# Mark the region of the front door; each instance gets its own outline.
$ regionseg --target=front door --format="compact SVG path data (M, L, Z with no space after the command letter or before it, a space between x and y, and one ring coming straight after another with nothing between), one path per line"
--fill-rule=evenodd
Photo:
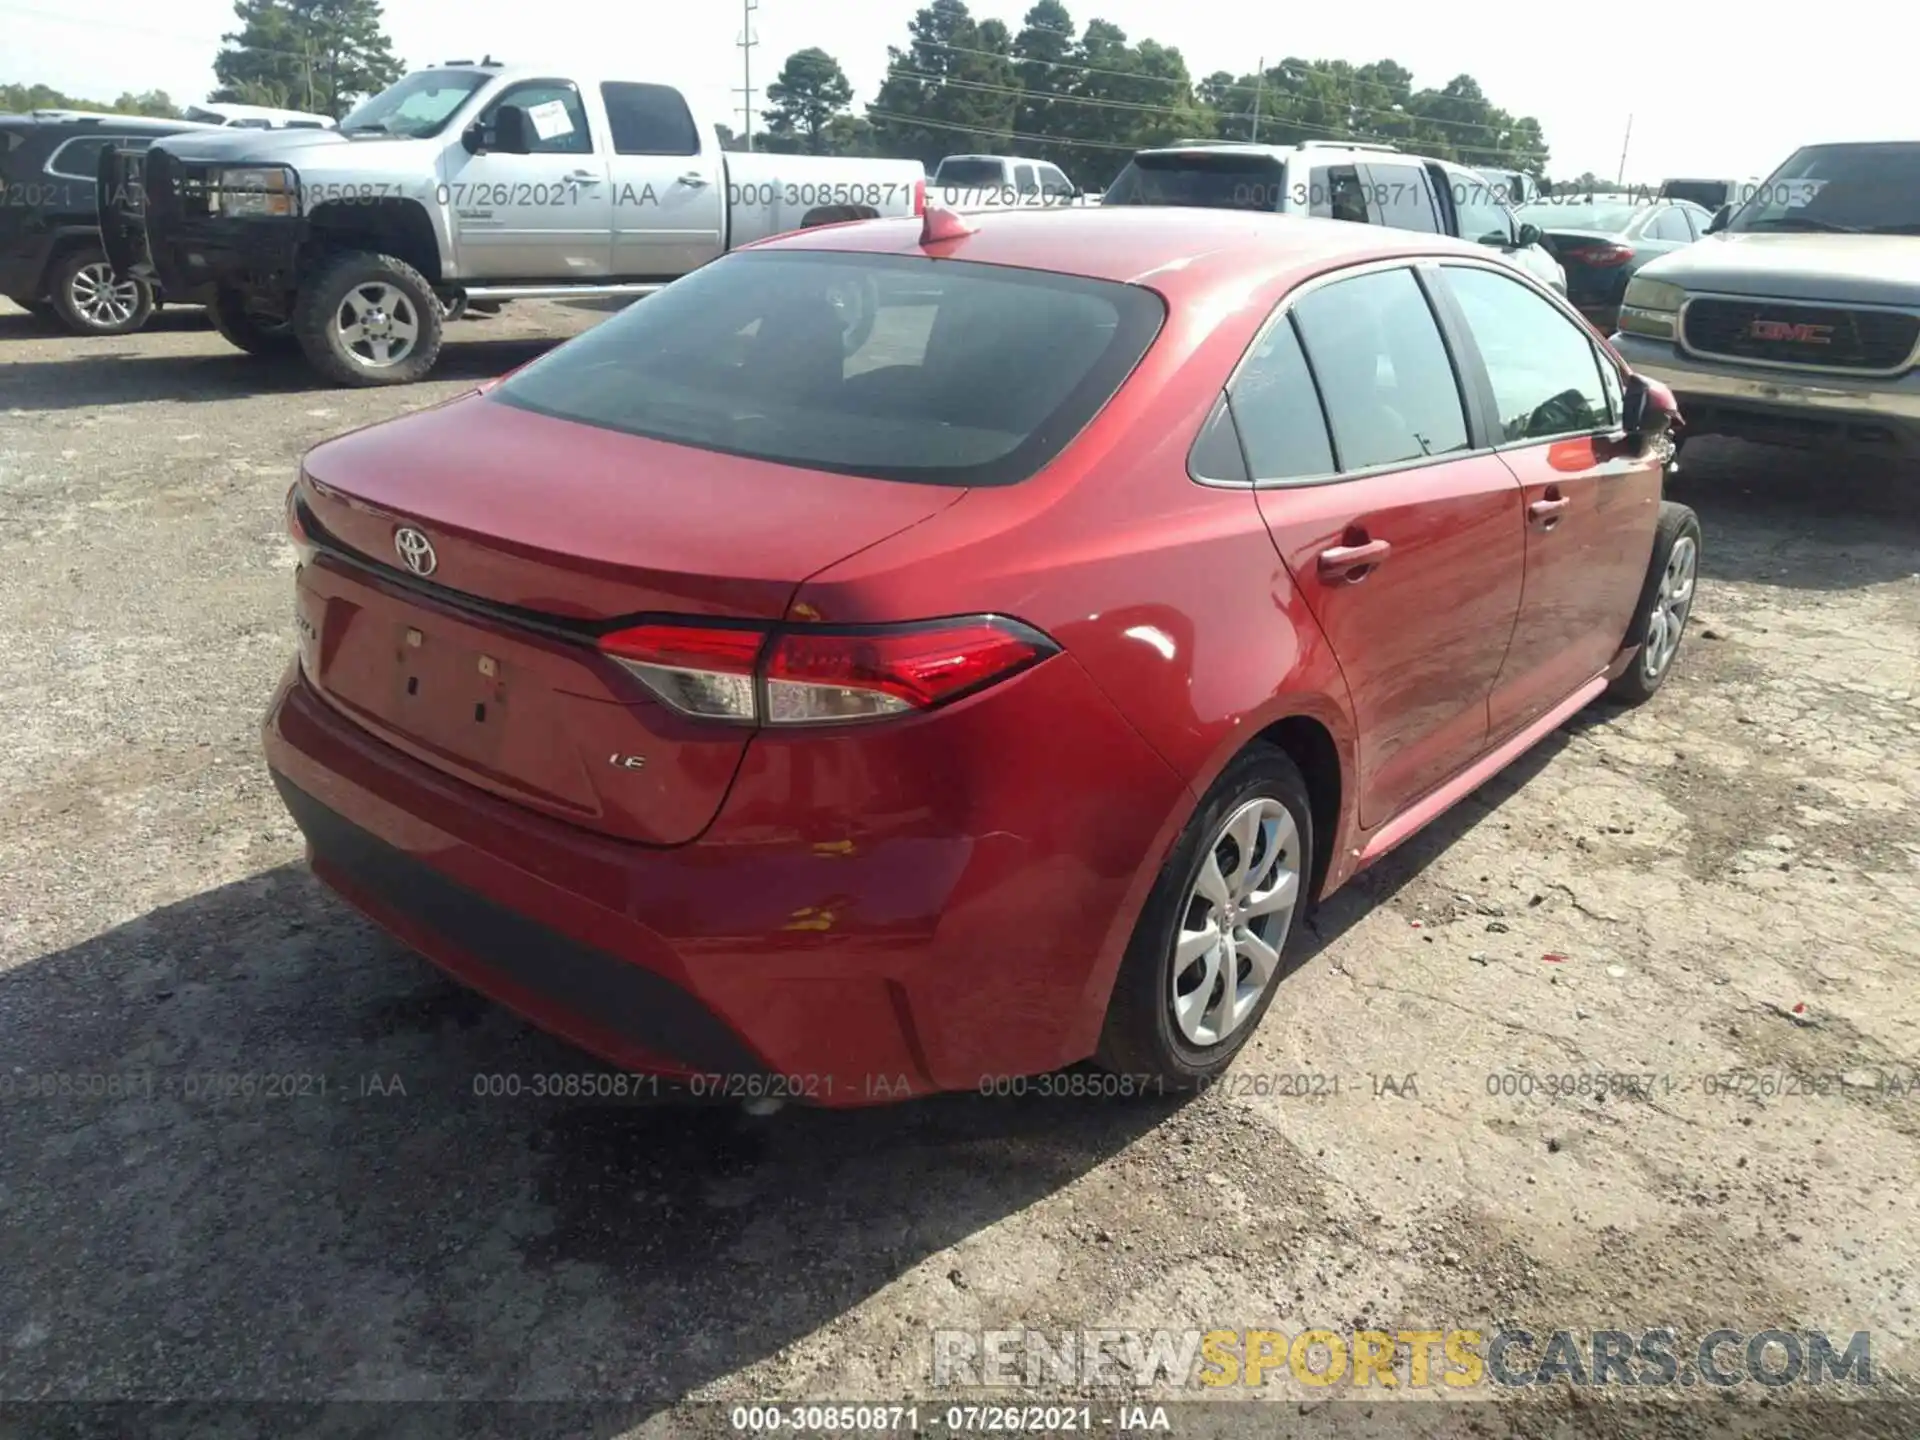
M1480 452L1442 336L1415 270L1399 265L1321 284L1285 303L1235 380L1229 401L1255 481L1260 508L1282 557L1335 654L1348 684L1358 738L1357 801L1362 826L1377 827L1473 760L1487 745L1487 697L1502 661L1519 603L1525 544L1518 484L1498 457Z
M1662 490L1663 457L1629 442L1621 430L1620 373L1585 328L1535 289L1499 270L1448 262L1438 268L1482 363L1501 433L1497 455L1523 487L1526 518L1525 585L1512 643L1491 697L1489 723L1495 741L1517 730L1605 670L1626 636L1649 563Z
M608 274L612 219L605 147L596 142L580 92L569 80L545 79L512 84L489 104L478 119L490 135L502 104L518 105L530 120L532 154L507 154L485 149L472 155L458 142L447 151L447 172L441 198L452 213L462 278L476 281L537 280L553 282L601 279Z

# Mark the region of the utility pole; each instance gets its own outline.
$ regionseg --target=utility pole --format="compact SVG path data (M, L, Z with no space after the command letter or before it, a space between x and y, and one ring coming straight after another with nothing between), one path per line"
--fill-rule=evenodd
M1624 179L1628 150L1630 143L1633 117L1630 113L1627 120L1626 129L1619 169L1616 179L1617 184L1624 185Z
M1260 56L1256 77L1255 97L1252 118L1251 141L1257 143L1264 79L1264 56Z
M751 51L759 42L753 27L753 16L759 7L758 0L743 0L743 31L737 44L742 51L743 61L743 87L737 87L742 96L742 112L744 123L744 148L750 152L753 148L754 111L753 102L755 92L751 83Z

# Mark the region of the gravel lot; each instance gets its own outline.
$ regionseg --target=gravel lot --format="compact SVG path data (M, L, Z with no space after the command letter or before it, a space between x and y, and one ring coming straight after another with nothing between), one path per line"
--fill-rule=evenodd
M281 502L299 454L324 436L444 398L601 319L599 311L530 304L455 328L436 382L396 391L342 392L231 350L190 311L120 341L57 338L0 301L0 1082L0 1391L6 1400L599 1400L585 1418L516 1411L515 1433L680 1433L717 1420L668 1408L696 1399L897 1398L929 1392L932 1327L1567 1327L1869 1330L1883 1394L1920 1368L1920 1084L1902 1094L1920 1059L1920 480L1885 468L1701 442L1674 491L1701 511L1707 541L1696 617L1669 689L1639 713L1590 712L1322 910L1310 949L1225 1088L1184 1106L958 1097L860 1114L648 1110L475 1097L474 1076L577 1068L572 1053L449 983L317 888L262 768L256 725L293 644ZM1484 1433L1604 1433L1625 1419L1566 1393L1472 1410ZM31 1076L152 1076L139 1098L28 1095ZM186 1094L190 1076L320 1076L291 1098ZM1621 1072L1656 1076L1650 1093L1551 1096L1543 1077ZM1708 1093L1711 1074L1803 1075L1816 1093ZM1280 1096L1274 1076L1340 1076L1339 1094ZM288 1411L273 1434L371 1433ZM1695 1434L1730 1407L1693 1403L1667 1422ZM1521 1071L1543 1078L1532 1095L1488 1093ZM1378 1093L1370 1077L1413 1075L1417 1093Z

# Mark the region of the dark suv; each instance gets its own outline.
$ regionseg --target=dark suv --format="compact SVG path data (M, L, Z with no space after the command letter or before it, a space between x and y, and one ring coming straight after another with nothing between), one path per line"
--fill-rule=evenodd
M30 114L0 114L0 294L38 316L58 319L68 330L81 335L119 335L140 329L156 306L156 295L147 281L115 274L101 246L97 205L97 172L106 147L142 146L163 135L214 127L184 121L63 111L37 111Z

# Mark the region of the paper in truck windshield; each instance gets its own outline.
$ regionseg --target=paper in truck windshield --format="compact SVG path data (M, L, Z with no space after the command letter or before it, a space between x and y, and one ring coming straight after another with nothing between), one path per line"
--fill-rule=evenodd
M570 133L573 128L565 103L557 99L532 106L526 112L538 138L545 141Z

